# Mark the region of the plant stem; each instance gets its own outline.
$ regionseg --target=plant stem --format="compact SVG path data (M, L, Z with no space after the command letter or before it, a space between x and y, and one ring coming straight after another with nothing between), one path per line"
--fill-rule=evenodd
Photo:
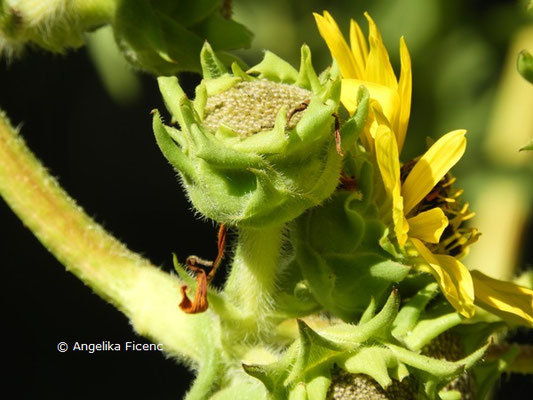
M248 334L255 334L260 333L261 325L265 320L266 315L273 305L273 297L276 287L276 280L278 269L280 265L280 254L282 242L283 225L260 229L245 228L240 230L235 255L230 274L224 289L224 293L227 299L240 311L243 324Z
M189 358L201 363L207 350L205 344L209 339L204 336L209 334L210 315L190 316L180 311L178 306L180 281L155 267L147 260L132 252L95 222L69 197L26 146L23 140L10 125L6 116L0 110L0 194L15 213L49 251L70 271L102 297L113 304L131 319L131 323L137 332L163 345L166 351L175 356Z

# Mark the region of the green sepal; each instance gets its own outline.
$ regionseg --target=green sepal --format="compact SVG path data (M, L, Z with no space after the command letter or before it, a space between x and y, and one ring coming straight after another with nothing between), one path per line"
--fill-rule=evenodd
M295 382L302 380L309 371L325 363L330 363L333 358L343 351L343 347L321 336L314 331L302 320L298 320L299 337L298 346L298 354L294 362L290 373L285 382L286 385L290 385Z
M358 89L357 96L357 101L358 107L354 115L344 124L340 130L340 134L342 139L341 146L343 152L350 150L358 138L363 129L367 119L369 103L369 94L367 89L363 85Z
M256 76L260 79L264 79L276 82L291 84L296 84L298 77L298 71L288 63L273 53L267 50L262 61L258 64L247 71L248 74Z
M327 392L331 383L331 376L330 367L328 366L321 365L309 371L306 375L305 383L307 395L307 400L322 400L326 399Z
M442 333L455 326L459 325L464 319L458 312L452 312L431 318L424 319L418 322L416 326L404 336L403 340L407 347L413 350L420 350L425 345Z
M165 157L169 162L173 166L179 170L184 178L185 180L194 181L196 176L193 165L183 152L169 136L160 118L159 112L156 110L153 114L153 128L157 144Z
M438 284L436 282L432 282L414 295L401 309L393 324L392 334L395 338L399 339L408 334L415 326L418 322L421 314L425 309L428 303L437 295L439 288Z
M397 359L389 349L379 346L373 346L371 347L363 347L338 364L346 371L355 374L365 374L371 377L379 383L382 388L386 389L392 382L392 377L396 380L400 381L408 375L407 367Z
M483 357L490 343L487 343L472 353L460 360L454 362L436 359L419 354L391 343L384 343L400 361L411 367L417 369L423 376L428 374L432 376L432 380L443 385L456 377L465 370L469 369Z
M531 83L533 83L533 57L527 50L522 50L519 54L517 62L517 68L519 72L524 78Z
M370 320L375 316L375 314L377 307L376 301L374 297L372 296L369 303L367 307L363 313L359 321L359 324L364 324Z
M344 343L351 349L355 348L358 344L363 343L372 338L376 339L381 338L387 338L389 335L390 327L398 313L400 301L397 290L393 290L389 296L385 304L378 314L364 324L356 325L344 323L333 326L322 330L322 334L330 340L335 342ZM354 344L350 347L349 343Z
M306 44L301 47L301 55L300 68L298 72L298 77L295 83L297 85L317 93L320 95L322 94L322 87L312 63L311 53L309 48Z
M157 80L160 91L162 94L165 105L169 111L173 119L178 122L182 131L188 132L190 124L195 123L194 115L191 112L187 97L185 93L179 84L176 77L159 77Z
M247 74L243 69L237 62L233 62L231 65L232 74L236 77L240 78L244 81L254 81L258 79L254 77Z
M215 54L211 46L208 42L205 42L200 53L200 59L203 77L207 80L218 78L229 72Z
M394 290L385 305L376 316L366 323L360 326L345 324L334 325L319 331L313 331L303 320L298 320L299 335L277 362L266 365L244 366L246 372L262 381L274 399L286 399L291 395L306 393L308 399L323 399L331 381L330 371L335 363L339 363L346 359L365 342L371 339L387 336L386 332L397 313L399 303L398 294ZM406 370L401 368L397 371L393 371L393 375L404 377Z
M386 345L399 360L404 363L419 370L434 376L442 380L449 379L458 375L463 369L462 364L459 364L443 360L439 360L415 353L407 349L393 344L387 343Z

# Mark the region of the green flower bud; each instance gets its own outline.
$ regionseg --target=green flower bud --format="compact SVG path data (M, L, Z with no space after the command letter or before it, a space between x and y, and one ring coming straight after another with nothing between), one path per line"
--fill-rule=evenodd
M268 51L261 63L244 73L235 62L230 74L207 43L200 54L204 79L197 88L195 101L188 100L175 77L159 77L158 82L167 107L180 129L163 125L157 112L154 116L153 126L157 142L166 158L180 173L182 183L191 201L198 211L217 222L245 227L262 227L282 224L295 218L308 208L318 205L331 195L339 181L342 159L336 149L334 127L340 94L340 79L338 75L319 78L312 67L310 51L305 45L301 51L301 66L299 71ZM360 105L358 111L340 130L343 150L353 145L366 120L368 105L368 93L362 88L359 93Z

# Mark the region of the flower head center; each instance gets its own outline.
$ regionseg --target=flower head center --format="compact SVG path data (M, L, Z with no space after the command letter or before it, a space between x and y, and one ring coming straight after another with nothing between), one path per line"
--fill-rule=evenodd
M311 92L298 86L273 82L266 80L240 82L231 88L221 93L209 97L206 103L204 124L210 131L215 132L221 124L230 128L241 137L246 137L264 131L270 130L274 127L279 110L285 106L288 112L297 107L304 102L310 100ZM295 114L290 120L288 127L293 128L304 113L300 112Z

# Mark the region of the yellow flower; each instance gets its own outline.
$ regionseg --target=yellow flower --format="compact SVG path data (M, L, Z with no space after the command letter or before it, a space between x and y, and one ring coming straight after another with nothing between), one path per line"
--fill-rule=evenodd
M400 41L401 72L399 82L396 78L380 34L373 20L365 13L369 26L369 45L365 39L358 24L352 20L350 27L350 48L346 42L335 21L327 11L322 15L314 14L320 32L337 62L343 77L341 101L352 115L357 107L356 97L357 89L362 84L369 90L372 102L369 118L371 122L361 138L365 146L374 156L382 177L384 188L390 204L390 222L399 245L409 254L413 252L424 261L416 267L434 276L447 300L462 316L471 317L476 313L474 303L508 321L533 326L533 290L485 276L479 271L469 271L457 258L466 253L469 245L477 240L479 233L474 229L462 229L460 225L475 214L468 212L468 205L440 206L441 202L453 204L462 191L458 190L443 196L438 191L449 192L454 179L447 179L449 171L461 158L466 148L465 130L457 130L448 133L435 142L422 157L401 167L399 156L404 143L410 113L412 80L410 58L403 36ZM453 232L445 238L441 238L447 226ZM442 198L438 201L430 200L433 193Z
M511 282L498 280L487 276L476 270L472 270L471 275L473 279L476 299L476 304L498 316L505 320L522 325L533 327L533 290L515 284Z
M475 311L473 283L468 269L453 256L441 254L433 254L425 243L437 244L449 222L443 210L437 207L417 213L416 207L434 188L463 155L466 147L465 130L459 130L448 133L438 140L415 164L402 184L400 177L400 161L395 137L387 126L380 125L375 138L375 147L376 159L383 181L386 192L392 202L392 222L398 243L402 248L409 241L426 263L418 267L434 275L447 299L458 312L467 317L473 316Z
M350 25L350 48L346 42L337 24L328 12L324 11L323 16L314 14L317 25L321 35L327 43L333 57L337 62L343 78L342 83L341 102L352 115L357 107L356 97L352 96L360 85L364 85L369 91L373 106L370 114L377 113L372 119L377 120L380 116L384 117L395 134L400 153L403 146L410 114L412 78L410 56L403 36L400 40L401 73L398 81L392 67L380 33L376 25L368 13L364 13L369 23L369 33L368 44L362 33L361 29L355 21L351 20ZM364 131L362 137L363 142L367 149L373 150L373 140L379 123L375 121L370 128Z

